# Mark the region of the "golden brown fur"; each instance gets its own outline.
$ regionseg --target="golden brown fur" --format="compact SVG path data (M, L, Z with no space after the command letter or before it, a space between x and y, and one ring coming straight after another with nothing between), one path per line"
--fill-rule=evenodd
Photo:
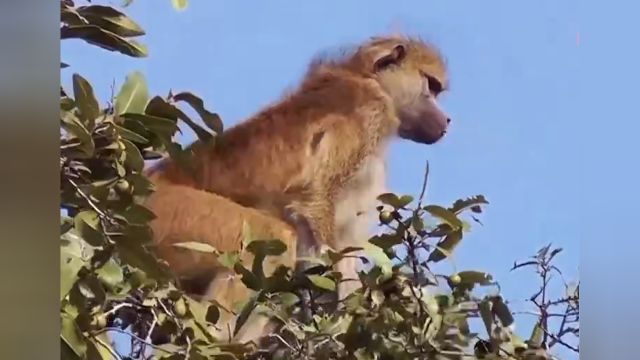
M151 178L159 187L147 204L159 216L153 223L156 243L161 244L162 254L177 273L187 276L211 273L219 285L222 274L229 275L216 263L215 258L177 251L169 244L181 241L200 241L210 243L222 251L239 249L241 243L240 230L243 219L266 235L279 236L298 255L308 255L324 245L336 249L365 242L376 195L384 190L384 155L387 141L397 134L406 139L427 144L435 142L443 136L449 120L439 109L434 99L447 86L446 69L441 57L433 48L418 40L401 37L375 38L338 59L323 59L312 63L300 87L292 94L225 132L212 144L196 142L193 146L195 173L190 176L168 159L150 171ZM212 290L216 299L233 297L217 284ZM344 262L340 269L355 276L355 264ZM289 253L276 260L291 263L295 257Z

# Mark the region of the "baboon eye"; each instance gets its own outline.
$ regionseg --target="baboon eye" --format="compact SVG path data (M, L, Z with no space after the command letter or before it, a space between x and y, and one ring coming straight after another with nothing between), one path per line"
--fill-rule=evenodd
M442 84L435 78L423 72L421 73L424 78L425 78L427 87L430 93L431 93L437 96L437 95L441 93L443 89Z

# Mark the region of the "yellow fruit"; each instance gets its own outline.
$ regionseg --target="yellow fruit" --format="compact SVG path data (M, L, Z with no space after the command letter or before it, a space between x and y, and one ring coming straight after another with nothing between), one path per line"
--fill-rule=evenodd
M180 299L176 301L174 305L174 310L176 314L177 315L181 317L185 315L187 310L186 305L183 299Z
M380 222L384 224L389 224L393 219L392 213L388 211L385 210L380 212L379 217Z
M457 274L455 274L450 277L450 281L455 285L459 284L462 280L460 276Z
M120 193L128 193L130 189L130 185L128 181L124 179L121 179L117 181L115 185L115 189Z

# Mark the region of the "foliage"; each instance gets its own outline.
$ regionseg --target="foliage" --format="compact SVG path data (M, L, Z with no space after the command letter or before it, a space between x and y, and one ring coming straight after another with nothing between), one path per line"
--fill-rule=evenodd
M237 253L220 254L220 260L241 275L244 284L256 292L239 310L236 331L243 326L251 312L260 312L282 321L281 330L266 337L260 344L234 344L212 337L210 330L216 326L222 310L216 303L198 301L181 291L166 264L155 256L149 223L155 215L137 201L155 190L143 172L145 162L169 155L189 169L189 151L172 139L183 123L203 141L210 141L224 129L218 115L206 109L200 97L188 92L150 97L143 74L136 72L127 75L125 82L105 106L101 106L88 79L73 73L71 93L61 88L61 151L60 158L61 196L61 281L60 302L62 359L158 358L163 359L251 359L266 358L297 359L524 359L545 358L546 349L557 345L579 350L564 339L569 335L578 336L579 287L568 288L564 298L551 300L547 288L553 273L560 273L551 261L561 251L547 246L529 261L514 265L514 269L535 266L543 285L530 300L538 309L538 322L527 341L513 332L514 316L492 276L480 271L467 270L447 275L435 273L432 265L450 258L471 227L466 215L475 221L488 201L481 195L455 201L450 207L423 203L427 175L420 199L388 193L380 195L380 223L386 230L370 239L361 258L369 267L358 275L362 288L339 302L334 295L338 283L345 280L335 266L361 249L351 248L326 252L316 259L307 259L313 264L300 273L283 267L267 278L261 266L265 258L283 253L287 247L279 240L253 240L243 249L256 255L252 264L244 264ZM140 26L115 7L92 4L77 6L70 0L61 0L61 38L77 38L104 49L135 57L147 56L146 47L130 38L145 35ZM122 356L108 335L119 332L131 337L131 353ZM215 252L212 247L186 239L180 246L196 251ZM179 105L189 105L199 116L204 126L191 119ZM556 332L551 329L549 318L563 318ZM476 331L470 322L480 318L485 327ZM177 9L184 9L187 1L171 1ZM476 294L479 288L491 289L485 295ZM565 313L552 313L559 305L565 309Z

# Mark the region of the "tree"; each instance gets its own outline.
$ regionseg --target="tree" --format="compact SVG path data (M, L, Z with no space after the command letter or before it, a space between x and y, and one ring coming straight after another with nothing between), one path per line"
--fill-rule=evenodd
M538 321L526 340L512 331L515 318L492 275L469 269L452 274L435 273L434 263L448 261L488 202L482 194L459 200L448 206L425 203L428 167L420 197L382 193L379 208L381 232L369 239L364 260L369 268L361 273L362 288L342 301L330 301L342 274L334 270L335 264L360 249L352 248L326 252L314 260L314 266L299 274L285 268L266 278L262 270L262 260L285 251L282 241L253 239L248 228L245 250L255 254L253 264L243 264L238 253L217 253L216 249L186 240L180 245L195 251L216 252L224 263L240 274L245 285L256 292L239 310L237 328L242 326L251 312L259 311L281 320L282 330L267 337L262 344L230 344L217 341L208 330L216 324L221 311L217 304L196 301L180 290L166 264L154 255L149 224L155 215L136 200L153 192L153 186L142 172L145 163L169 155L188 167L190 153L172 139L182 123L204 140L223 132L222 120L196 95L187 91L165 96L149 96L143 73L134 72L103 106L95 96L90 82L78 74L72 74L73 88L69 93L61 87L61 153L60 157L61 195L61 278L60 306L62 358L67 359L157 358L164 359L234 358L241 359L277 358L336 359L524 359L547 358L546 350L558 345L579 352L574 344L579 332L579 285L566 285L567 293L559 297L549 294L548 283L561 272L552 261L562 250L547 245L528 261L514 264L513 269L533 267L541 278L541 287L531 298ZM116 7L92 4L77 6L71 0L61 0L61 39L81 39L95 46L134 57L147 57L146 47L133 39L146 33L137 23ZM110 341L109 334L122 333L131 338L131 353L124 355ZM191 120L183 106L190 106L201 121ZM186 8L186 0L172 0L177 10ZM484 326L476 330L472 319L479 319ZM481 287L489 290L482 296L475 291Z

